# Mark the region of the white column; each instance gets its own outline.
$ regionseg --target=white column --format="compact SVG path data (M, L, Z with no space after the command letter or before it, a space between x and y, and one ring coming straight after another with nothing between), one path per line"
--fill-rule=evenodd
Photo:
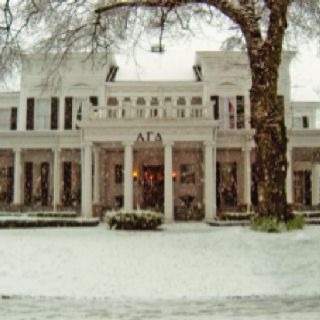
M320 201L319 192L319 164L313 164L312 167L312 205L314 206L319 205Z
M57 148L53 150L54 155L53 168L53 203L54 211L57 211L57 207L61 204L60 201L61 201L60 196L60 186L61 166L61 160L60 155L61 153L59 148Z
M97 204L100 202L100 152L99 148L96 147L94 150L94 203Z
M164 145L164 160L165 164L164 169L164 207L165 221L167 222L171 222L174 220L173 209L173 188L172 175L173 163L172 165L173 159L173 154L172 149L173 143L171 142L165 142Z
M124 208L126 212L131 212L133 208L133 179L132 175L133 161L133 147L132 149L133 142L129 141L131 142L125 142L124 145L124 198Z
M288 204L292 204L293 202L293 176L292 169L293 171L292 164L292 147L288 145L287 148L287 162L288 164L287 169L286 186L287 198L287 202Z
M205 215L205 220L208 221L214 219L216 214L216 197L214 185L215 184L214 175L214 167L216 164L215 162L214 164L213 147L215 148L213 141L208 141L204 143L205 148L204 149L204 159L205 163L204 178L204 189Z
M83 170L82 171L83 175L82 176L82 215L86 217L88 217L92 216L92 147L91 143L86 143L84 146L82 153L83 154L82 161Z
M245 147L243 149L243 154L244 164L243 162L244 168L243 166L244 174L244 181L243 179L244 184L243 189L244 187L244 202L247 206L247 210L248 214L250 212L251 202L251 159L250 155L251 149L249 143L247 142Z
M21 170L22 172L21 165L21 149L15 149L14 152L14 202L13 200L14 205L20 205L21 203Z

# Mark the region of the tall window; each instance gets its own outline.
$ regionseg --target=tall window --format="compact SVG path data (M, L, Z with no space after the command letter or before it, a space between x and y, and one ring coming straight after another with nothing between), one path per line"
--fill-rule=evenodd
M0 109L0 130L9 130L10 128L10 122L11 110L9 109Z
M10 129L13 130L17 130L17 107L12 107L11 110L10 125Z
M51 127L51 104L49 99L37 99L36 101L35 116L34 121L35 119L35 129L50 129Z
M76 110L75 111L77 116L77 120L81 120L82 115L83 111L84 108L87 103L87 98L82 98L83 97L79 98L75 98L75 106Z
M212 101L212 105L214 118L215 120L219 120L219 96L210 96L210 100Z
M72 108L73 104L73 100L72 97L66 97L65 100L65 110L64 119L65 117L64 129L68 130L72 129L72 125L73 121L72 122L73 113Z
M292 124L293 128L301 129L304 128L309 128L309 117L307 116L294 116L292 119Z
M28 98L27 101L27 107L26 124L26 129L29 130L33 130L34 128L34 111L35 99L33 98Z
M245 112L244 100L244 96L238 96L236 97L237 113L237 128L240 129L244 128L245 126L245 117L244 110Z
M58 129L58 117L59 99L56 97L52 97L51 100L51 129L55 130Z
M234 96L232 97L221 97L220 100L219 106L220 124L221 128L226 129L235 129L236 127L237 112L236 101L236 97Z

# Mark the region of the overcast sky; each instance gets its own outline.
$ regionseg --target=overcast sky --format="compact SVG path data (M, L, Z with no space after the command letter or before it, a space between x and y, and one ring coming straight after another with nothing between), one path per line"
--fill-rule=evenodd
M153 40L147 41L142 45L134 50L128 49L127 54L118 55L117 61L119 62L120 68L117 80L132 80L136 79L141 80L190 80L194 79L192 68L194 61L196 51L207 50L219 50L223 37L217 34L209 39L205 36L198 38L194 38L171 41L165 41L165 54L150 53L150 48ZM299 101L320 101L320 58L314 45L304 45L297 51L296 55L291 64L292 100Z

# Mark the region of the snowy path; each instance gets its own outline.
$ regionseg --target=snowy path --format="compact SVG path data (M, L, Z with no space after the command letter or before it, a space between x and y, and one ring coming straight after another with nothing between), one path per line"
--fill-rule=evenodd
M261 297L203 300L166 300L146 301L126 300L119 302L107 299L103 300L81 300L44 298L20 298L0 301L1 318L8 320L69 320L80 319L99 320L103 319L114 320L124 319L129 320L208 320L216 319L221 320L290 320L318 320L320 313L320 306L319 302L320 296L313 297Z
M0 318L10 319L10 306L25 307L35 310L42 305L47 307L48 320L51 310L65 310L66 319L79 318L81 314L68 317L70 309L74 313L88 309L93 315L87 319L101 319L103 312L110 312L108 319L143 319L141 315L134 318L133 314L144 308L143 314L151 314L144 319L207 319L205 312L202 317L186 317L194 311L200 315L202 309L212 313L216 309L223 308L232 310L232 306L239 303L229 297L265 297L248 302L238 302L245 308L253 308L260 300L271 299L274 305L279 298L299 296L292 305L296 305L301 300L308 311L320 314L320 310L313 307L312 297L320 297L320 258L319 253L320 227L307 227L302 231L283 234L265 234L252 232L246 228L217 228L209 227L204 224L175 224L164 227L164 231L154 232L119 232L107 230L103 225L96 228L68 229L0 230L0 295L17 296L24 296L28 298L18 299L0 300ZM290 303L284 302L274 309L287 308ZM100 314L94 317L93 305ZM164 318L162 309L167 313ZM142 301L136 305L135 300ZM44 297L39 303L39 297Z

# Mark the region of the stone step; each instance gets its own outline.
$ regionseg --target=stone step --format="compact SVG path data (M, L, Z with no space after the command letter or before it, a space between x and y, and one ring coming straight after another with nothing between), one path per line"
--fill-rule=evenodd
M225 227L242 226L247 226L250 224L250 220L213 220L211 221L207 221L207 224L211 225L209 226L220 227Z
M317 217L313 218L305 218L305 223L308 225L320 225L320 216L319 218Z

